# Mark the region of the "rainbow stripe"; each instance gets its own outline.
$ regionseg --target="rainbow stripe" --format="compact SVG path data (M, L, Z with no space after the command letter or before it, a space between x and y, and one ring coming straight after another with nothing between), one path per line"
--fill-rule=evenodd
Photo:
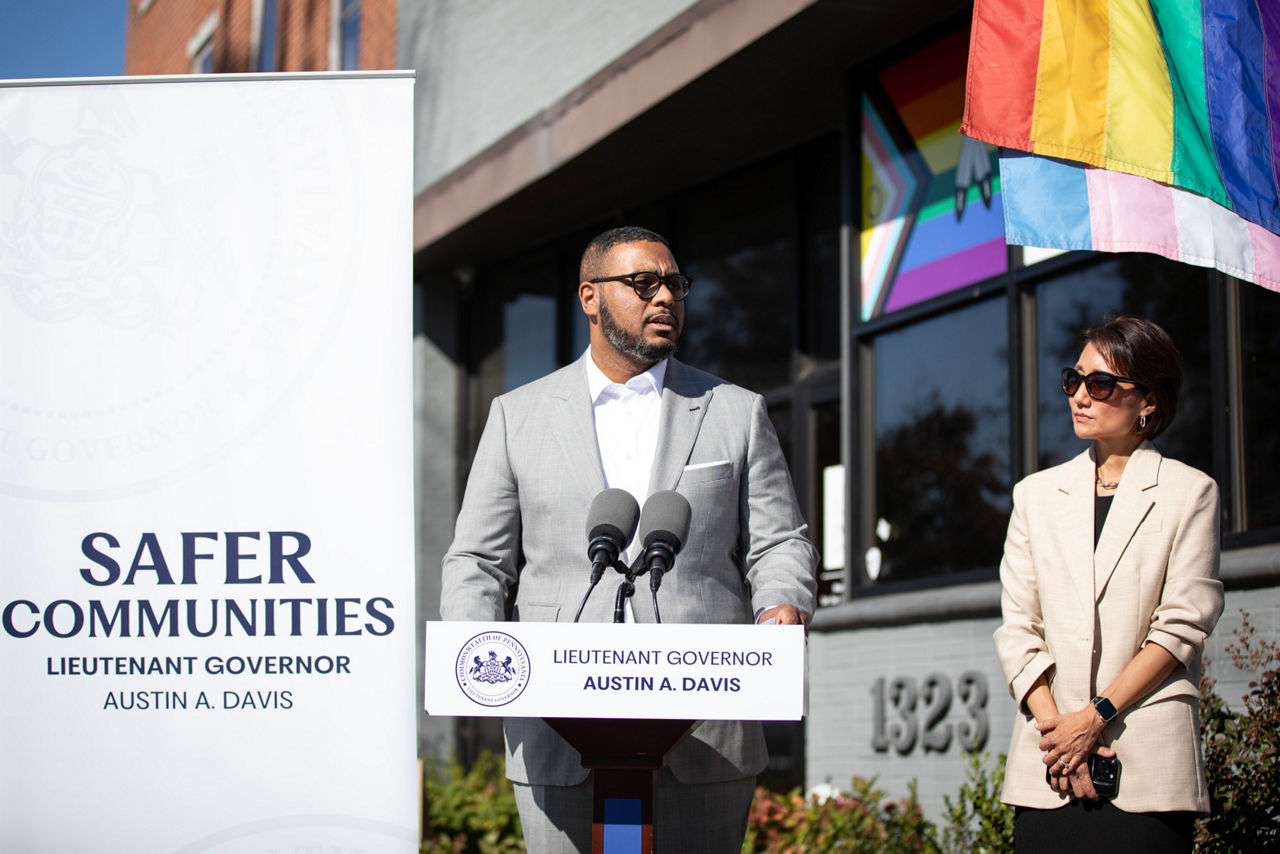
M986 146L963 138L957 133L963 110L968 33L959 28L878 72L862 98L862 152L861 319L906 307L1007 270L1007 251L1000 205L1000 180ZM973 170L960 167L966 147ZM973 172L982 174L975 184Z
M1277 0L977 0L973 18L963 134L1001 146L1070 160L1159 182L1203 196L1272 233L1280 233L1280 6Z

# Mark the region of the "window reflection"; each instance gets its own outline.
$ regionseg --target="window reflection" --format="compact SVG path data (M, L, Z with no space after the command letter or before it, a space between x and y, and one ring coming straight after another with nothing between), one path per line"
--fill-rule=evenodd
M360 66L359 50L360 44L361 16L361 0L342 0L340 15L340 54L340 67L344 70L358 70Z
M794 233L795 215L795 183L787 161L776 161L712 184L689 197L677 256L683 272L692 277L694 285L686 301L687 324L681 340L681 359L730 381L761 392L789 382L796 266Z
M503 306L504 345L505 349L503 390L510 390L550 373L556 369L555 331L556 327L556 301L551 295L519 294Z
M985 301L878 337L875 342L875 422L876 462L875 531L866 569L873 582L976 569L995 568L999 561L1009 509L1009 416L1010 398L1005 298Z
M818 607L832 606L843 601L846 588L844 566L845 533L844 529L845 503L844 473L840 458L841 421L839 400L814 406L812 414L815 454L813 497L810 504L813 509L809 516L811 534L822 555L818 580Z
M1206 472L1212 471L1210 362L1209 303L1204 270L1151 256L1118 256L1082 270L1057 277L1037 289L1037 369L1039 428L1039 468L1044 468L1066 460L1086 450L1087 444L1076 437L1069 415L1069 406L1060 386L1061 368L1076 364L1081 348L1079 337L1081 330L1098 325L1111 315L1131 312L1157 323L1167 331L1182 355L1184 376L1176 420L1154 443L1163 453Z
M797 155L802 249L799 260L801 265L801 322L799 351L818 362L838 363L840 355L840 296L839 292L840 260L839 138L833 137L810 144Z
M516 258L483 271L470 289L473 302L469 339L470 359L476 370L476 403L482 424L492 398L553 371L559 366L557 345L560 326L557 296L561 284L553 251L541 251Z
M1246 527L1251 530L1280 525L1280 486L1274 474L1280 468L1280 438L1275 429L1275 415L1280 409L1280 353L1275 330L1280 327L1280 294L1247 284L1241 287L1241 320L1242 374L1244 401L1241 409L1244 425L1244 461L1243 472L1247 502L1245 516Z
M259 72L269 72L277 70L275 66L277 15L276 0L262 0L258 55L255 70Z

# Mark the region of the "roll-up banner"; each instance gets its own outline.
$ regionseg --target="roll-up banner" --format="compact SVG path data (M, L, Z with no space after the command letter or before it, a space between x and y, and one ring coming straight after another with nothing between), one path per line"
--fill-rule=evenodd
M411 343L412 76L402 73L13 82L0 84L0 851L9 852L416 851Z

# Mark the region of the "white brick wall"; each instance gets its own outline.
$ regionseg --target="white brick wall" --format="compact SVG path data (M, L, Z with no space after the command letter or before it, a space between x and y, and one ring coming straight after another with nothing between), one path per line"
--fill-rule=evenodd
M989 721L989 737L985 749L995 755L1006 751L1015 711L997 662L991 637L1000 620L992 618L811 634L809 642L809 707L806 732L807 786L828 783L846 790L854 776L877 777L877 786L892 797L906 796L908 783L915 779L928 818L941 820L945 794L954 797L964 779L965 760L956 738L944 752L926 751L919 741L905 754L890 746L885 752L872 749L874 689L877 680L884 678L886 691L894 678L905 677L920 685L931 673L947 677L954 687L963 672L974 671L985 675L989 693L985 708ZM1259 635L1280 641L1280 586L1265 589L1229 592L1222 620L1207 646L1208 674L1219 680L1219 694L1237 707L1249 677L1231 669L1223 649L1240 623L1239 608L1246 607ZM954 726L971 718L956 697L942 723ZM892 704L886 700L886 726L899 720ZM923 721L923 700L916 705L916 716Z
M1280 587L1227 592L1224 613L1206 645L1206 674L1217 681L1216 691L1234 708L1242 707L1242 699L1252 675L1235 669L1224 647L1237 639L1233 633L1241 624L1241 609L1246 610L1255 629L1255 636L1280 642Z

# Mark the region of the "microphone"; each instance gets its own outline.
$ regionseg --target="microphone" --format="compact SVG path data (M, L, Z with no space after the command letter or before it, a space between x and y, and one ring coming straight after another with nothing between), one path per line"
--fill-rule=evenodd
M691 521L692 510L686 498L675 491L663 491L652 494L646 501L642 515L639 535L644 549L642 557L643 566L650 574L650 584L656 621L661 622L657 600L657 594L663 575L673 567L675 558L687 539Z
M588 555L592 562L592 579L597 582L607 567L612 566L631 540L636 530L640 515L640 508L634 497L625 490L614 488L602 491L593 500L587 515L586 530L588 541Z
M590 594L609 566L613 566L634 535L640 514L638 503L631 494L624 490L614 488L602 491L593 499L587 515L586 534L588 541L588 556L592 563L589 587L573 621L577 622Z

